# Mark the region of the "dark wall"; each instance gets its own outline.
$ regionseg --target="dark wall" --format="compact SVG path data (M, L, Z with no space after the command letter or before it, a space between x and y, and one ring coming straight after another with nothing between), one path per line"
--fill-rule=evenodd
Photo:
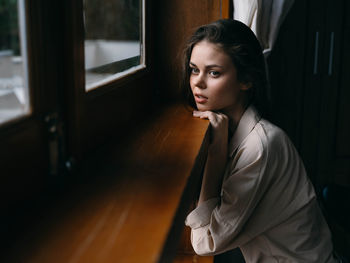
M212 22L222 17L220 5L221 1L211 0L203 1L197 0L193 1L180 0L176 1L159 1L155 9L157 15L156 22L156 26L154 29L156 33L155 40L156 60L158 87L158 91L162 97L172 100L179 97L179 79L181 67L181 55L185 41L190 35L193 30L200 25Z

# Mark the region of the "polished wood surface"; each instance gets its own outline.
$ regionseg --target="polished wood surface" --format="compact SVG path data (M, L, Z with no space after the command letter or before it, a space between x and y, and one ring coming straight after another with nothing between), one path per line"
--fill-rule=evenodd
M209 121L192 118L192 112L182 106L171 106L146 124L139 127L139 131L124 142L124 147L116 150L110 157L99 164L91 164L87 169L95 170L99 173L97 177L72 191L50 209L38 217L36 224L21 239L14 243L7 262L34 262L38 263L51 262L70 262L172 262L184 224L184 220L197 189L200 170L205 160L206 139L203 144Z
M174 263L196 263L194 262L201 263L212 263L215 257L211 256L200 256L196 255L192 247L190 240L191 234L191 230L189 227L185 227L183 230L180 241L179 246L178 245L176 256L173 262ZM191 210L195 208L195 202L193 202L191 206Z
M213 257L211 256L204 257L196 255L177 255L173 263L213 263L214 261Z

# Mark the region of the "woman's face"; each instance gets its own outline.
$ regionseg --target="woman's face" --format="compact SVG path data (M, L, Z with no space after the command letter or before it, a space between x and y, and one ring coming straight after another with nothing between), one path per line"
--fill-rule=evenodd
M213 111L232 112L239 111L244 107L246 86L237 80L237 76L236 69L231 59L218 45L205 41L201 41L195 45L192 51L190 62L191 73L190 76L190 85L198 110L203 111Z

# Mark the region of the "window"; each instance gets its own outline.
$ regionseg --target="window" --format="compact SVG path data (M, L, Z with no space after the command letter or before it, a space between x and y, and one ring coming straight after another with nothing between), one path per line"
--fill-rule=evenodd
M85 73L86 91L93 89L126 75L141 69L145 67L144 28L144 13L145 5L144 0L84 0L84 15L85 37Z
M27 81L27 66L26 43L24 0L6 0L0 2L0 124L15 118L28 114L30 110L28 86Z

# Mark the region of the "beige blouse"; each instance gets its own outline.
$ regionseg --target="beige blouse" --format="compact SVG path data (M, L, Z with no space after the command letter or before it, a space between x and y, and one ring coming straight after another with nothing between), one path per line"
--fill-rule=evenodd
M261 119L254 107L250 106L243 115L229 145L229 157L223 181L220 198L214 198L203 202L187 216L186 225L191 227L191 242L196 253L200 255L210 255L219 254L239 246L246 262L264 262L268 263L279 262L304 262L311 263L336 262L332 255L331 234L320 210L317 202L313 187L307 176L302 162L295 148L287 136L283 131L266 120Z

